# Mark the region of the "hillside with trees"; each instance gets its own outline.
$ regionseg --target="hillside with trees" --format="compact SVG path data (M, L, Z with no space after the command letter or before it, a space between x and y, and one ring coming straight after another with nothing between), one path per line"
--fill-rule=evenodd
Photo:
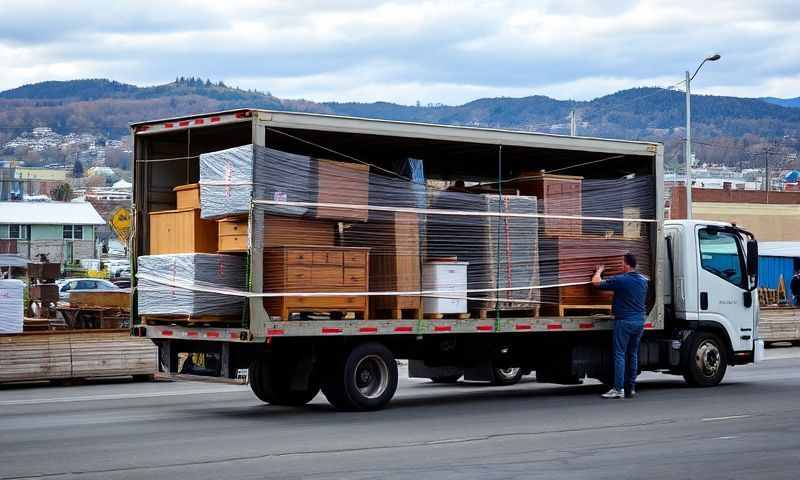
M223 83L191 77L179 77L173 82L159 86L139 87L105 79L94 79L38 83L0 92L0 143L35 126L47 126L58 132L88 132L112 138L127 134L129 123L142 120L247 107L292 111L302 111L407 121L518 129L568 135L570 111L574 109L577 114L579 135L658 141L666 143L668 164L682 161L685 117L684 94L679 91L657 88L637 88L625 90L589 101L558 100L543 96L516 98L483 98L458 106L434 105L400 105L386 102L364 103L315 102L281 99L267 93L230 87ZM800 108L791 108L793 100L743 98L703 95L694 95L693 100L693 137L697 141L695 150L700 161L746 166L763 149L790 154L800 149Z

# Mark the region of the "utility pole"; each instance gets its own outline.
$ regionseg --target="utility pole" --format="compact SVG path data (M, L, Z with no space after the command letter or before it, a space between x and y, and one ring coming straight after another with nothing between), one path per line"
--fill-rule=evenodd
M686 107L686 121L685 144L686 182L686 219L692 219L692 190L691 169L692 165L691 142L691 104L690 100L691 96L690 84L691 80L688 69L685 73L685 85L686 93L685 97Z
M692 219L692 184L691 175L692 159L691 136L691 94L690 83L707 61L717 61L722 57L718 54L713 55L705 58L692 75L687 69L685 78L686 98L686 131L685 152L686 174L686 187L687 219Z
M576 114L575 110L576 109L572 108L570 114L570 136L576 136L577 127Z

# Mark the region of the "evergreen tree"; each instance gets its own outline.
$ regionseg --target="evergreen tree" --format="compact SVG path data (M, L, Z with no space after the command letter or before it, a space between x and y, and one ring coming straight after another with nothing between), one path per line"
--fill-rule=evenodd
M84 168L83 164L80 160L76 160L74 164L73 173L73 177L76 178L82 178L84 175Z

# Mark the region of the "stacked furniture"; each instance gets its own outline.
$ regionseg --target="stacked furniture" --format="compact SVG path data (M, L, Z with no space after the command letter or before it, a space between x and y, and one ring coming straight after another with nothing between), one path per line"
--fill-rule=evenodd
M525 316L537 316L539 303L539 288L528 288L540 285L539 277L538 242L539 221L536 217L490 216L468 216L441 214L432 214L427 218L426 258L452 257L468 263L469 308L483 318L495 311L505 311L509 316L514 311L523 310ZM435 209L474 212L537 214L537 198L530 196L518 196L468 193L447 191L438 193L431 199L431 208ZM475 300L482 297L487 300Z
M201 211L199 201L199 188L197 184L175 187L177 209L153 212L149 213L150 255L181 253L211 253L217 251L218 239L218 229L217 222L212 220L204 220L201 216Z
M371 246L369 258L369 291L374 292L415 292L420 291L419 216L413 213L395 212L373 212L370 216L370 222L366 224L353 224L344 233L345 244L353 246ZM421 300L419 295L377 295L370 298L371 317L385 319L421 318Z
M266 310L272 316L277 316L284 320L289 320L292 313L324 312L332 312L338 315L348 312L353 312L362 319L367 319L369 304L367 295L348 295L348 292L366 292L369 287L367 264L368 265L369 248L302 245L281 245L283 246L265 248L264 263L264 282L265 292L276 292L295 293L312 292L316 293L333 292L331 296L284 296L266 297L263 302Z

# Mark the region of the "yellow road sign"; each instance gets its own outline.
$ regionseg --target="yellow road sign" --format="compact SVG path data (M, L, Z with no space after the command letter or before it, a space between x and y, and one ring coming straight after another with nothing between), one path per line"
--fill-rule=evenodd
M122 207L118 207L112 214L109 221L111 227L123 243L127 243L130 235L131 225L131 213L129 209Z

